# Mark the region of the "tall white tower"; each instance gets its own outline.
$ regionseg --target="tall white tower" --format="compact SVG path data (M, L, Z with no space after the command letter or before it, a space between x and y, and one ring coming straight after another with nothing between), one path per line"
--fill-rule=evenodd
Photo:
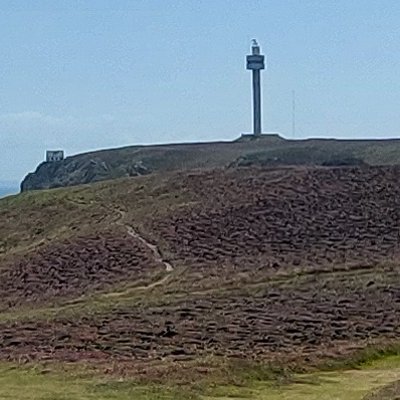
M247 61L247 69L252 71L253 98L253 132L254 136L259 136L262 134L261 119L261 85L260 70L265 69L264 60L264 55L260 55L260 47L256 40L253 38L251 49L252 53L246 57Z

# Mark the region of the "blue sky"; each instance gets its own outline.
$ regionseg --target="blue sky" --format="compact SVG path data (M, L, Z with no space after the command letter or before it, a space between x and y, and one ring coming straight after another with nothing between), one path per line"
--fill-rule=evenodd
M264 131L277 131L291 138L291 92L296 90L296 137L333 137L344 138L399 137L400 71L400 2L393 0L280 0L249 1L241 0L205 0L85 1L71 0L13 1L1 0L0 5L0 180L19 180L43 159L45 148L64 148L68 154L94 149L132 144L231 139L251 129L251 80L243 62L253 36L258 39L268 59L268 70L262 74Z

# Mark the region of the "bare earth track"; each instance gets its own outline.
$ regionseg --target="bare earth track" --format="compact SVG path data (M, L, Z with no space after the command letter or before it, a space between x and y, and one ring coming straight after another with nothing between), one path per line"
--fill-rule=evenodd
M400 190L400 167L364 167L360 168L324 168L226 169L174 174L162 182L148 181L154 195L143 200L140 194L147 181L127 180L119 190L102 197L103 186L98 189L96 201L109 202L105 205L116 216L93 235L51 242L34 253L21 254L1 270L0 289L3 312L0 316L0 358L17 360L22 358L70 360L91 359L106 360L111 358L133 362L147 362L153 360L190 360L209 355L271 360L276 359L302 363L346 355L371 343L399 340L400 334L400 273L399 262ZM57 306L78 297L82 307L67 315L61 310L50 318L39 318L42 307ZM103 295L110 303L95 308L88 294ZM31 306L31 317L25 313L18 319L18 311ZM138 290L138 282L145 280L148 291ZM7 316L9 311L17 315L11 323Z

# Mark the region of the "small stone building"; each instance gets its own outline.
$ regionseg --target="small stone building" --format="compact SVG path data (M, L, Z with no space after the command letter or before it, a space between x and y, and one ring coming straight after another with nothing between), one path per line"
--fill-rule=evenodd
M64 158L64 151L62 150L57 150L55 151L50 150L46 151L46 162L53 162L62 161Z

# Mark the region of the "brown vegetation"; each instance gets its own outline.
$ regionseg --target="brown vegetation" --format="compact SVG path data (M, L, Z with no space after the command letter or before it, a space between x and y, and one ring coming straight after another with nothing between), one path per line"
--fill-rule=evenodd
M94 232L81 236L73 234L60 241L51 239L34 252L30 249L13 257L5 255L0 288L5 308L0 316L0 358L15 359L23 358L72 360L81 359L115 359L146 362L153 360L191 360L206 356L240 357L249 359L306 362L347 355L371 343L398 340L400 333L400 284L398 263L400 214L400 169L396 167L351 167L347 168L239 168L182 173L121 181L78 190L79 196L94 202L111 214L102 222L98 221ZM132 226L149 242L157 246L163 260L171 263L174 269L168 272L144 243L126 234ZM90 212L85 210L85 232L89 230ZM62 306L75 298L77 303L66 311ZM50 316L44 307L57 304ZM59 191L61 197L69 191Z

